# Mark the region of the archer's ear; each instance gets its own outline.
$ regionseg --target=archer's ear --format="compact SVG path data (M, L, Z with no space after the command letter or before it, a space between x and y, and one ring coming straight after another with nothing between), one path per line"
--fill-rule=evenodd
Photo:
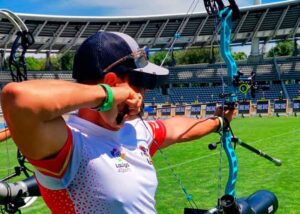
M108 85L113 87L114 86L117 84L118 78L116 74L112 72L107 73L104 77L103 82L104 84L108 84Z

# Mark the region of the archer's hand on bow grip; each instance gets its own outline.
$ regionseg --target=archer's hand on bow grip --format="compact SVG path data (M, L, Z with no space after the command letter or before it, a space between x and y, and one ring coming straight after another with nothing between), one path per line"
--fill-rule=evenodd
M228 121L229 124L234 118L237 114L237 110L235 109L224 109L224 113L223 114L223 109L220 105L219 107L217 107L215 112L214 115L215 116L223 117L223 115L225 119L226 118L227 121L224 121L226 122ZM228 127L228 124L224 124L225 126L227 125Z

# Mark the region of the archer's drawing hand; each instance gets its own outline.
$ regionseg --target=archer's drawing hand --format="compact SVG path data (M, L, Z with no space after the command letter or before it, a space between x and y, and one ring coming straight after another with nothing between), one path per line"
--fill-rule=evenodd
M110 122L113 126L117 126L121 125L125 122L124 121L132 119L136 117L137 115L141 110L143 99L142 95L137 91L133 90L129 85L125 83L121 83L112 88L114 100L112 109L110 111L102 113L105 118L110 121Z

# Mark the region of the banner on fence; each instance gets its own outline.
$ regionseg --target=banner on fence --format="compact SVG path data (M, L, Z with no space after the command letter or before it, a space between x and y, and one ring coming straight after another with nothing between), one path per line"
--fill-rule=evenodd
M250 114L250 110L251 102L249 101L243 101L239 103L238 108L239 114Z
M216 103L209 103L207 104L206 105L206 115L210 115L215 113L216 107Z
M161 110L161 115L164 116L171 116L171 105L169 104L165 105L162 105Z
M257 101L257 112L258 114L265 113L269 113L269 101L267 100L259 100L261 101Z
M294 99L293 102L293 112L300 112L300 99Z
M274 112L277 113L286 113L287 111L287 100L283 99L278 99L280 100L274 100Z
M185 115L185 106L179 105L181 106L176 106L175 109L175 115Z
M201 104L195 104L191 105L191 115L200 115L201 111Z

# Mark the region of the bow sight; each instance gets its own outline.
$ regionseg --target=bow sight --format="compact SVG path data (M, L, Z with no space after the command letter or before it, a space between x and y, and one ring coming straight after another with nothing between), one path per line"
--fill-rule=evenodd
M250 91L251 98L255 98L256 97L256 93L258 90L262 91L267 90L271 87L267 84L259 84L256 80L256 72L252 71L250 76L244 76L244 73L243 73L239 71L238 70L237 75L235 75L232 83L234 87L237 87L241 93L245 95L249 93Z
M249 91L250 89L251 97L254 98L255 98L255 93L258 88L257 86L258 86L255 80L256 74L255 72L251 72L251 76L249 77L244 77L244 75L242 72L238 71L236 76L234 76L233 84L235 88L236 87L239 88L239 91L244 94L247 94Z

